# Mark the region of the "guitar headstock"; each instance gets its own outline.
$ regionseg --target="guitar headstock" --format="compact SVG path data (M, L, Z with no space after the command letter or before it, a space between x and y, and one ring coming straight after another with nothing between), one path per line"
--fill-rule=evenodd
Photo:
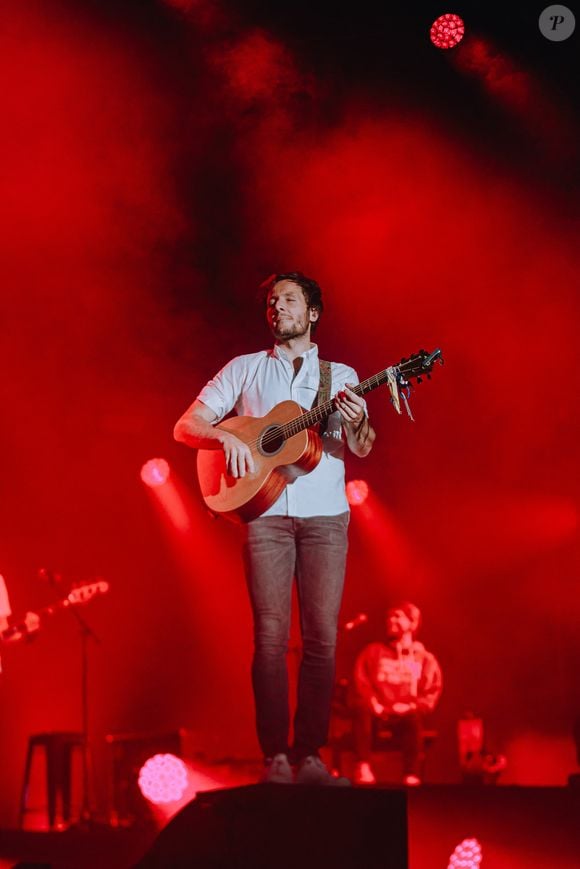
M68 595L66 599L68 604L74 605L86 603L93 597L98 594L103 594L109 591L109 583L103 580L99 580L92 583L86 583L73 588Z
M412 378L416 378L419 383L423 375L430 377L430 373L435 363L443 364L442 352L440 348L437 348L430 353L424 350L421 350L414 354L409 359L403 358L395 368L399 380L409 381Z

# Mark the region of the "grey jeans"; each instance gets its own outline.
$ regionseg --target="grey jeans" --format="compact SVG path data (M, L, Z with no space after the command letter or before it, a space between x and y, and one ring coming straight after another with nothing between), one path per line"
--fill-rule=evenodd
M270 757L281 752L290 754L293 762L317 752L327 741L330 710L335 674L335 657L338 615L343 591L347 548L347 530L350 513L301 518L282 516L261 517L248 524L244 553L247 580L254 618L254 652L252 672L258 738L264 755ZM291 616L292 586L296 576L303 649L298 682L297 705L294 723L294 745L289 752L289 708L287 656Z

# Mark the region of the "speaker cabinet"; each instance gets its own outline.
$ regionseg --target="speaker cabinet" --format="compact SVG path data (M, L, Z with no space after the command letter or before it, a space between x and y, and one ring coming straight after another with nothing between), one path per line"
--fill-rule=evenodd
M270 785L255 785L203 793L181 810L160 834L149 851L134 869L275 869L407 869L407 794L400 790Z

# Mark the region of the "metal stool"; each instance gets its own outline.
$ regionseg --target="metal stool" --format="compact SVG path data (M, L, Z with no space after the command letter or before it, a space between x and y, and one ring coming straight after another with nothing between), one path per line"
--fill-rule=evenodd
M28 793L35 749L44 749L46 765L47 804L49 827L54 830L57 811L57 804L60 800L62 822L67 825L70 820L71 798L71 770L73 749L79 749L82 753L84 742L82 732L50 732L30 735L28 743L23 784L20 803L19 826L23 827L25 814L30 810L28 806Z
M401 744L387 724L376 718L373 722L372 749L373 752L390 751L401 751ZM422 728L420 731L420 740L421 746L418 759L419 767L419 775L422 780L425 776L425 766L427 751L431 747L438 737L438 730Z
M354 745L353 722L354 710L351 700L351 690L350 679L342 678L336 683L332 704L328 744L331 753L330 760L332 769L340 774L344 774L343 765L343 754L348 753L354 754ZM401 750L401 744L386 722L374 717L372 725L372 738L371 749L373 753L388 752L396 752ZM423 780L425 773L425 763L427 752L439 736L436 730L422 728L420 733L421 747L419 755L420 776Z

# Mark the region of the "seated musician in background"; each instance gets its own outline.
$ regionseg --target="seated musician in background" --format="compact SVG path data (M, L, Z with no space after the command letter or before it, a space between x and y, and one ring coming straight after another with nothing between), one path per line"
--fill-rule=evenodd
M27 612L22 624L11 626L9 620L12 613L6 586L3 576L0 574L0 639L3 642L13 642L19 640L38 629L39 625L39 618L35 613ZM0 659L0 673L2 668Z
M420 785L419 764L422 747L421 731L424 716L435 708L442 690L441 669L434 655L426 650L423 644L414 640L421 618L420 610L410 602L401 602L389 609L386 618L386 641L368 644L359 654L355 664L354 683L356 694L354 705L354 736L357 759L355 782L361 784L372 784L376 780L369 762L371 750L374 718L382 719L400 742L403 756L404 785Z

